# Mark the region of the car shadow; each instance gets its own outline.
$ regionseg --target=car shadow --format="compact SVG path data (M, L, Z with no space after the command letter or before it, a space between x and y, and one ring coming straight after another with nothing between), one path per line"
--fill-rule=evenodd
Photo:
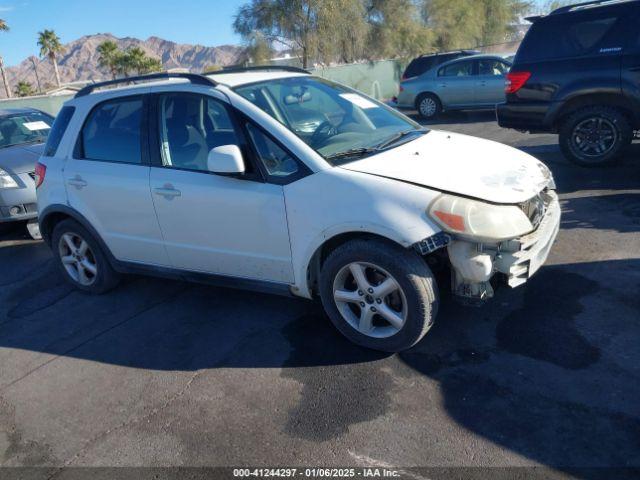
M283 377L294 378L304 385L298 406L285 430L290 434L320 441L334 438L352 426L388 412L397 387L392 376L407 376L406 367L438 384L444 408L449 417L466 430L532 460L555 468L619 466L640 466L640 382L637 313L640 309L640 259L547 266L523 289L499 289L494 300L480 309L465 307L445 298L435 327L416 347L396 356L355 347L335 331L317 303L172 281L133 277L112 293L94 298L66 287L49 260L39 274L6 286L1 294L0 347L46 353L140 369L183 371L228 368L281 368ZM23 373L19 370L0 374L0 390Z

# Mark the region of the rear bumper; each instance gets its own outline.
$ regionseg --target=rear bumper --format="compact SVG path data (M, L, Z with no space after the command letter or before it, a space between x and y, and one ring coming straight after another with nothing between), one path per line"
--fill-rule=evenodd
M553 130L552 125L549 121L549 105L537 103L536 104L520 103L503 103L496 106L496 112L498 124L502 127L534 132L548 132Z

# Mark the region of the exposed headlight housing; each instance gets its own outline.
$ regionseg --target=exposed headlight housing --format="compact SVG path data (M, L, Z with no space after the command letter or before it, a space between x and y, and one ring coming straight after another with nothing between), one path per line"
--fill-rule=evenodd
M9 188L17 188L18 186L15 180L4 170L0 168L0 189Z
M473 241L496 242L516 238L532 231L534 227L523 211L516 206L504 205L495 205L475 200L445 194L436 198L429 208L428 215L446 231L456 235Z

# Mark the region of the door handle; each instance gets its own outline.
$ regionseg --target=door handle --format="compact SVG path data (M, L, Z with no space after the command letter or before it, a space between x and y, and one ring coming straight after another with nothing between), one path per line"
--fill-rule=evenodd
M442 88L446 88L447 86L447 84L445 83L438 85Z
M79 175L76 175L76 176L68 180L67 183L72 186L74 186L79 189L80 189L87 186L87 182L82 179Z
M178 190L169 185L166 185L162 188L154 188L153 191L156 195L159 195L168 198L176 197L181 196L181 191Z

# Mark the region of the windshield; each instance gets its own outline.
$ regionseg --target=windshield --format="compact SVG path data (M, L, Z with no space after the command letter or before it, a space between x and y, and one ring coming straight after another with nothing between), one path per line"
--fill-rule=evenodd
M405 138L412 139L426 130L400 113L381 103L364 96L355 91L317 77L304 76L291 78L278 79L237 87L235 91L276 119L292 131L327 160L334 165L388 148Z
M16 114L0 117L0 148L24 144L45 142L48 136L53 120L52 116L39 112L30 112L28 113Z

